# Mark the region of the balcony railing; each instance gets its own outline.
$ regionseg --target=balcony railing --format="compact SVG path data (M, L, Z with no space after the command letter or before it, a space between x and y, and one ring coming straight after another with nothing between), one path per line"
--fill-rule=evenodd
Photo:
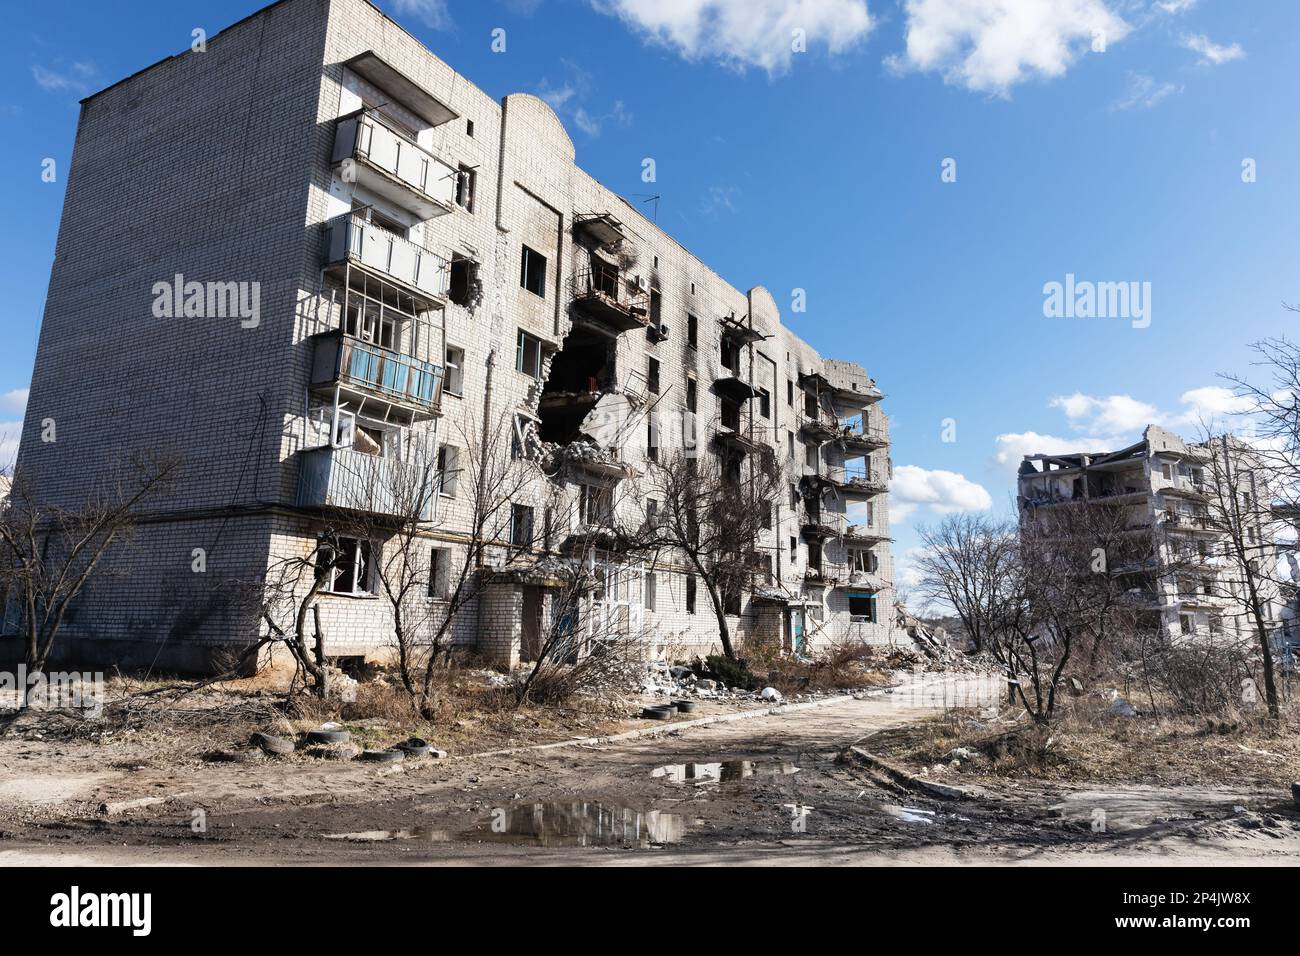
M859 417L840 426L837 437L847 445L874 449L886 447L889 443L888 429L883 425L866 423Z
M430 303L445 299L449 288L450 266L447 260L369 221L358 213L348 213L328 221L326 262L330 265L356 264L403 285Z
M435 483L433 472L397 459L375 456L345 448L321 447L300 452L298 506L310 508L329 508L390 516L412 520L431 520Z
M441 366L387 349L335 330L318 336L313 366L312 384L317 387L338 384L354 387L388 400L410 406L419 411L430 413L436 409L439 391L438 387L443 371Z
M385 122L380 115L372 111L363 111L340 118L337 125L332 159L336 165L351 159L356 182L416 214L422 221L454 211L458 171L417 144Z
M617 269L609 267L586 270L577 273L572 277L571 296L574 307L583 314L600 321L620 332L645 327L649 324L649 297L647 291L631 291Z

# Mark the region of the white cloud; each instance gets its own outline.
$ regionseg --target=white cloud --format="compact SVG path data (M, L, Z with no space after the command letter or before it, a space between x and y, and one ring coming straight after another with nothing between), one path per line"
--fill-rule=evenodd
M1062 437L1029 431L1018 433L1004 433L995 437L994 461L1014 473L1019 467L1024 456L1040 454L1056 455L1080 452L1099 452L1117 450L1128 444L1123 438L1109 437Z
M1155 406L1137 400L1127 395L1112 395L1098 398L1077 392L1071 395L1053 397L1049 402L1049 407L1062 409L1072 427L1077 431L1106 435L1129 432L1143 427L1159 418L1161 413Z
M29 388L16 388L0 395L0 413L21 415L24 411L28 400Z
M1165 14L1176 15L1184 12L1195 6L1197 0L1158 0L1156 7Z
M1080 55L1101 41L1102 49L1121 40L1133 29L1101 0L906 0L906 53L886 61L897 69L940 73L947 81L973 90L1006 96L1013 86L1032 77L1053 78L1064 74Z
M931 470L911 465L895 467L890 485L890 503L891 517L896 521L904 521L920 508L928 508L931 512L939 514L967 511L983 511L992 508L992 500L987 490L959 473L943 470Z
M1111 104L1111 109L1121 111L1137 108L1142 109L1151 109L1170 96L1182 92L1183 86L1170 82L1159 83L1150 76L1138 73L1130 73L1124 93Z
M537 86L536 95L545 101L560 117L567 117L580 131L593 138L600 135L603 125L611 122L619 126L631 125L632 117L622 100L615 100L610 110L600 114L595 114L582 104L589 100L590 93L596 86L590 73L570 59L560 59L566 75L563 83L555 85L546 77Z
M787 71L792 63L795 31L802 30L808 48L821 44L833 54L844 52L866 37L874 25L865 0L590 0L594 8L604 13L615 15L653 41L675 50L688 60L715 59L735 68L759 67L773 74Z
M1256 403L1248 397L1237 395L1230 388L1219 386L1207 386L1183 392L1179 400L1185 407L1184 412L1176 421L1194 424L1203 420L1208 423L1214 420L1241 414L1250 411Z
M1188 34L1183 37L1181 42L1183 47L1200 55L1199 63L1206 65L1218 65L1245 57L1245 52L1238 42L1227 45L1216 44L1203 34Z
M452 24L451 18L447 6L446 0L390 0L394 15L411 17L434 29L440 30L449 28Z
M87 93L90 89L90 82L98 71L93 63L79 61L71 63L67 68L61 67L55 68L38 65L32 65L32 74L37 84L47 91L56 92L70 91L76 93Z

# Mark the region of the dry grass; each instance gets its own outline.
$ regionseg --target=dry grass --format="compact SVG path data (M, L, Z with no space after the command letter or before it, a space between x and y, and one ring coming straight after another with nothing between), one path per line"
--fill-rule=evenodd
M746 647L744 653L749 667L762 685L774 687L784 695L857 689L885 685L889 680L885 657L871 647L858 643L835 644L819 652L809 661L783 656L774 649L764 646Z
M1285 786L1300 778L1300 709L1289 709L1279 729L1255 715L1213 720L1189 717L1108 717L1100 707L1089 711L1081 707L1044 729L1026 721L983 722L959 711L877 734L863 745L872 752L939 775L1092 783L1141 783L1168 786L1227 784ZM953 754L963 748L971 755Z

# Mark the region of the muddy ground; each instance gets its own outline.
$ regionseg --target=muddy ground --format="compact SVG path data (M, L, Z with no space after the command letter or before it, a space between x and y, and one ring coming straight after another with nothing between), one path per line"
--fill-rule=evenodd
M256 764L210 763L195 756L152 759L127 743L0 738L0 864L418 864L868 863L1295 864L1300 862L1300 820L1289 793L1271 784L1153 785L963 777L969 797L943 801L844 759L847 746L884 729L902 727L932 717L952 689L959 697L971 679L918 677L926 692L905 688L773 715L682 730L666 736L501 755L427 760L384 766L293 758Z

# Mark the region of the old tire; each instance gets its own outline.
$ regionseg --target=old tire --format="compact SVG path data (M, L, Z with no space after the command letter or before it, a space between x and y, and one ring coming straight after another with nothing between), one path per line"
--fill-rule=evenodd
M408 758L416 759L429 756L432 749L431 745L426 741L418 737L414 737L395 745L395 749L401 750Z
M1292 796L1298 808L1300 808L1300 782L1294 782L1291 787Z
M337 730L319 730L309 731L306 736L307 741L313 744L336 745L350 742L350 731L339 729Z
M257 732L251 735L249 744L267 754L277 756L283 756L293 753L295 748L294 742L289 739L261 732Z
M641 715L642 719L659 720L666 720L675 715L677 709L661 706L642 708Z
M697 702L684 700L682 701L674 701L673 705L679 713L690 713L696 710L698 706Z
M402 762L405 758L405 754L402 750L394 749L385 749L381 750L366 750L361 753L359 759L366 762L385 763L395 763Z

